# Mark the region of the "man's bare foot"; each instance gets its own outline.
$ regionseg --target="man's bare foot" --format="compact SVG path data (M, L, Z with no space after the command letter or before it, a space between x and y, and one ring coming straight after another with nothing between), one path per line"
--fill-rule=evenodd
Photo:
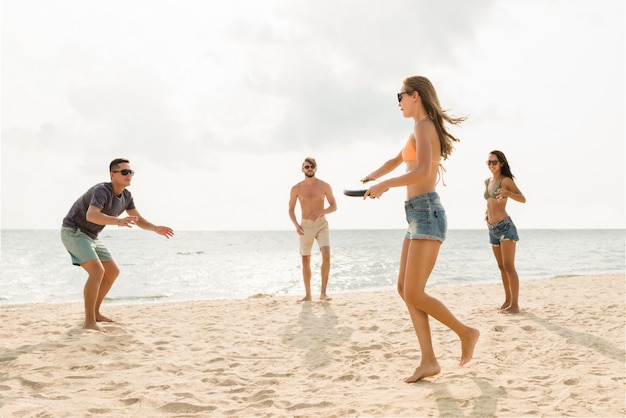
M462 348L462 352L461 359L459 365L462 366L468 363L472 359L475 346L480 335L479 329L470 328L471 330L466 336L461 339Z
M85 322L83 328L84 329L89 329L105 333L107 333L107 332L104 328L100 327L97 323L89 323Z
M301 302L307 302L312 300L312 298L309 294L309 296L305 296L305 297L297 301L298 303Z
M520 313L520 311L519 307L507 306L509 307L504 308L499 311L499 313L506 314L516 314Z
M101 314L97 314L96 317L96 321L99 322L115 322L114 320L107 317Z
M440 367L437 363L429 365L421 365L417 367L412 375L408 377L403 379L404 382L409 383L413 383L418 381L424 378L434 376L440 373Z
M498 308L496 309L499 311L503 310L510 306L511 304L512 303L506 301Z
M320 294L320 300L324 301L328 301L332 300L332 297L327 296L326 294L322 294L321 296Z

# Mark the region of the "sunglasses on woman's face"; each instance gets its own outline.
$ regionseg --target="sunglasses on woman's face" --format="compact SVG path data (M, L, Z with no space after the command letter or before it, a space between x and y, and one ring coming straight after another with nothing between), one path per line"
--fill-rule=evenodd
M401 93L397 93L397 97L398 101L399 104L402 100L402 95L407 94L407 95L410 93L406 92L399 92Z
M501 161L497 160L487 160L486 163L489 167L491 165L495 166Z

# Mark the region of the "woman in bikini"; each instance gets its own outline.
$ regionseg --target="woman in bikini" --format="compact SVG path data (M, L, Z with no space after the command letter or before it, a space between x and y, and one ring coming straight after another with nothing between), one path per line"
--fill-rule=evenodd
M519 280L514 263L516 248L516 243L519 239L516 227L506 211L506 205L509 198L525 204L526 199L515 183L509 164L504 154L500 151L495 150L490 153L486 162L493 177L485 179L485 190L484 195L487 205L485 217L489 231L489 239L500 271L505 293L505 301L499 308L500 313L519 313L518 299L519 289Z
M379 198L391 187L406 187L407 195L405 206L408 228L403 242L398 279L398 292L406 304L421 350L421 362L411 375L403 380L409 383L437 374L441 371L433 349L429 321L430 315L454 331L461 339L461 354L460 365L464 365L472 358L475 345L479 337L479 331L463 324L451 313L443 303L424 292L426 283L435 265L441 244L445 239L447 228L446 214L436 190L439 175L444 172L439 160L446 159L452 151L452 141L459 141L447 131L443 121L459 125L465 118L453 118L442 110L434 88L427 78L419 76L405 78L398 96L399 105L404 117L414 119L413 129L404 148L394 157L386 162L379 168L363 178L364 182L375 180L389 173L404 162L406 166L405 174L387 179L369 188L363 197Z

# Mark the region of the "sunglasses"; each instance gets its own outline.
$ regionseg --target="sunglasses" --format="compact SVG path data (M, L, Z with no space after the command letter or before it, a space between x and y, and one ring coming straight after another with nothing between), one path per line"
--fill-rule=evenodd
M399 92L401 93L397 93L397 97L398 101L399 104L402 100L402 96L403 94L407 94L407 95L411 93L408 92Z
M499 163L501 162L498 160L487 160L486 163L488 166L491 165L495 166Z
M314 169L317 167L310 165L307 165L303 166L303 169L309 170L310 169Z
M120 173L124 176L128 175L129 173L132 177L135 174L133 170L127 169L121 169L123 170L113 171L113 173Z

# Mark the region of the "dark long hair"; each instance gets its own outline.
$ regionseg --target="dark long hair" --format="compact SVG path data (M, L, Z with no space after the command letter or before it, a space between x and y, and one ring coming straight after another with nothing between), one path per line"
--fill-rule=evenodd
M494 150L490 152L490 155L493 155L497 157L500 163L502 163L501 174L512 179L515 177L512 173L507 159L503 152L498 150Z

